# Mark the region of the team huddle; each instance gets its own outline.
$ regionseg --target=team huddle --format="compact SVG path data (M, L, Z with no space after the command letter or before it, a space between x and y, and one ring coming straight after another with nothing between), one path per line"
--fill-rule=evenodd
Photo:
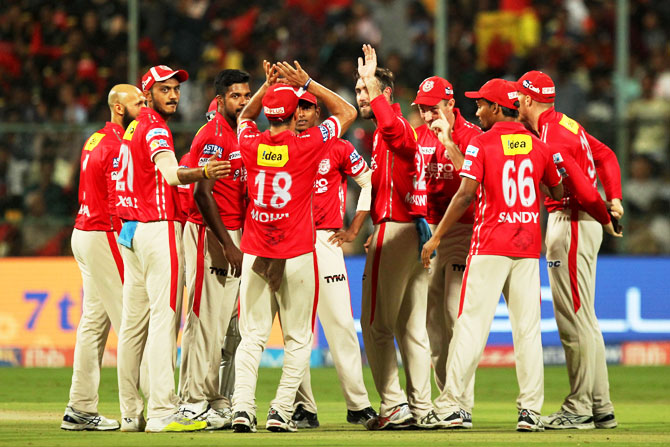
M370 166L351 143L341 138L357 117L356 108L309 76L298 63L263 63L266 80L252 97L247 72L227 69L218 74L207 121L195 135L189 152L178 162L168 120L176 112L186 71L155 65L142 77L141 88L125 84L114 86L108 97L112 120L87 140L82 151L78 212L71 244L83 278L84 306L77 333L70 398L60 427L67 430L174 432L232 428L236 432L257 432L256 389L260 362L276 315L280 321L284 344L284 361L281 378L267 415L266 429L278 433L318 427L317 406L310 384L309 364L316 315L323 326L347 406L346 421L373 430L412 428L472 428L475 378L501 292L509 308L519 389L517 430L615 428L617 424L610 398L604 344L594 311L596 261L603 231L620 238L617 221L623 214L619 164L612 150L586 132L580 124L554 109L555 88L550 76L538 71L527 72L516 83L494 78L466 96L476 101L480 127L465 120L455 105L452 84L434 75L420 83L414 102L425 124L414 130L393 101L394 74L378 66L375 49L364 44L354 82L358 114L376 124ZM550 282L559 334L566 356L570 392L557 412L543 417L544 381L540 320L540 191L549 215L545 238ZM375 229L366 244L361 323L365 351L381 403L378 413L372 406L363 381L360 349L355 328L342 246L355 239L369 215ZM117 362L121 423L101 416L97 410L101 360L111 324L119 335ZM348 228L342 226L348 176L361 187L355 214ZM174 381L183 286L188 292L178 390ZM407 378L405 390L399 381L396 342ZM261 132L255 122L262 110L270 128ZM431 401L431 370L440 395ZM597 191L599 178L608 201ZM331 115L322 118L322 104Z

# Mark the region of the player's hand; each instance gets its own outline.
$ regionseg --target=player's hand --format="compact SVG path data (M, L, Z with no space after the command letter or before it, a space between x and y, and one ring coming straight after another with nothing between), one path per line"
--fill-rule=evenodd
M611 235L615 237L622 237L623 233L622 232L618 233L615 231L612 221L611 221L607 223L609 224L604 225L603 228L606 233Z
M228 262L229 266L229 273L236 277L240 277L241 273L243 254L238 247L233 244L223 247L225 256Z
M358 59L358 73L361 78L374 78L377 65L377 58L375 49L369 44L364 44L362 48L364 54L364 58L360 57Z
M280 76L285 79L285 82L293 86L298 88L304 86L311 77L303 70L298 61L294 61L295 68L290 63L283 61L285 62L279 62L276 64L277 70Z
M429 269L430 267L430 262L431 258L435 256L436 249L438 248L440 241L435 238L436 237L431 237L423 246L421 253L421 260L424 268Z
M266 78L266 84L268 87L276 83L278 79L279 75L277 69L276 64L272 64L266 60L263 60L263 67L265 72Z
M448 120L442 111L443 110L439 110L439 114L440 118L432 122L430 128L436 135L442 144L445 146L448 144L453 142L451 134L452 130Z
M351 242L355 239L357 235L353 233L350 229L344 230L340 229L333 232L333 234L329 237L328 242L340 247L346 242Z
M207 163L205 166L206 178L213 179L217 179L225 177L229 175L231 171L231 165L229 161L223 161L217 160L218 154L214 154L213 156L209 158Z
M617 219L621 219L624 213L624 210L620 199L616 198L614 198L611 202L607 202L607 207L610 211L612 215L613 216Z
M365 243L364 244L364 248L366 253L368 253L369 248L371 244L373 236L373 234L371 234L367 239Z

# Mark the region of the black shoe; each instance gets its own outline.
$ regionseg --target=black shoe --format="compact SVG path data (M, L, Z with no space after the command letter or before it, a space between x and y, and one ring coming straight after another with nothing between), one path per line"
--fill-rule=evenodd
M295 422L298 428L318 428L320 425L316 413L313 413L306 410L303 404L299 404L296 408L293 414L291 419Z
M348 423L365 425L367 421L374 418L378 416L375 410L371 407L368 407L361 410L354 411L352 410L347 410L347 416L346 418Z
M296 432L298 429L297 425L295 421L282 414L277 410L271 407L268 413L266 427L267 430L274 432Z
M235 432L240 433L257 433L257 420L255 415L251 416L245 411L239 411L235 412L232 423L232 427Z

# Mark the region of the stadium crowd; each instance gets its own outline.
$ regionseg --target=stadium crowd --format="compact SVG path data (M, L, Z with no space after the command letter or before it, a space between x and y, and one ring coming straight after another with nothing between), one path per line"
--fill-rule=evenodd
M111 86L127 80L127 2L103 0L56 2L37 0L7 0L0 8L0 256L68 254L71 223L77 207L76 198L78 151L90 130L106 119L105 97ZM396 97L412 124L420 125L420 116L409 105L421 80L433 72L433 0L335 0L316 2L305 0L238 2L228 0L166 1L140 1L139 67L162 63L186 69L193 76L183 89L174 137L178 152L185 152L213 94L212 83L221 67L246 69L252 73L252 86L263 80L260 60L300 60L316 78L353 103L352 76L361 43L370 42L378 48L381 62L397 74ZM613 75L614 59L615 1L580 1L484 0L449 2L449 76L464 117L474 119L475 104L461 95L493 77L512 79L533 68L540 68L554 78L559 93L555 107L583 123L593 135L614 148L616 130ZM667 29L661 25L670 21L670 6L667 2L631 1L630 28L630 73L622 88L627 101L628 159L623 162L630 180L623 188L629 207L626 250L632 253L670 253L670 156L670 64ZM348 134L352 142L368 159L372 128L360 119ZM609 238L603 246L605 252L616 250Z

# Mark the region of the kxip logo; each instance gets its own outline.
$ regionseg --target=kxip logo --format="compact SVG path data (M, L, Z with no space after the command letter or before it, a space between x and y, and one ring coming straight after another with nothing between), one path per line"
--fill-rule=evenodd
M425 92L429 92L434 86L434 81L430 80L427 80L423 85L422 90Z

